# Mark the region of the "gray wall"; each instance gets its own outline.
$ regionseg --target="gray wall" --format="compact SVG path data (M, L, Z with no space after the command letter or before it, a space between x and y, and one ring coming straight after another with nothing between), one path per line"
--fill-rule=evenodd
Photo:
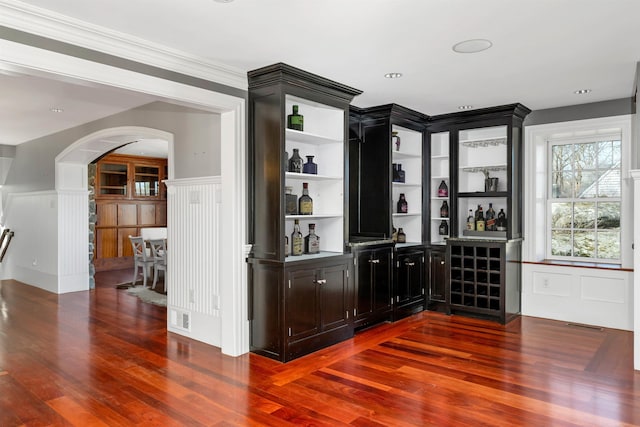
M21 192L51 190L55 188L55 157L72 143L92 133L103 129L124 126L140 126L158 129L174 134L174 162L175 178L186 178L219 175L221 171L220 156L220 116L216 114L162 102L154 102L149 104L24 143L17 146L12 166L2 189L3 197L12 192Z
M533 111L525 118L524 125L533 125L580 120L631 114L634 112L634 100L631 98L620 99L591 103L560 107Z

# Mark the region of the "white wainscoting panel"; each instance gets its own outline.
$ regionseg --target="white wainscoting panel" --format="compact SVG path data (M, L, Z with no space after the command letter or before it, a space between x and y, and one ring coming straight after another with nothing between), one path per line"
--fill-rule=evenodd
M88 194L87 190L58 190L58 227L58 292L62 293L89 290L89 255Z
M633 331L633 273L628 271L572 267L525 263L523 269L522 314L571 322Z
M205 178L182 179L166 181L168 191L167 210L167 283L168 305L168 330L183 335L220 347L221 326L220 317L220 236L221 182L220 177L207 177Z

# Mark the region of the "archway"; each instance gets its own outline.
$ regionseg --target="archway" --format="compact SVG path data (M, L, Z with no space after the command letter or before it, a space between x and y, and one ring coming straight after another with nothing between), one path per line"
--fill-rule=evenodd
M71 144L55 158L56 178L56 189L60 195L61 209L64 200L72 206L86 205L89 211L88 165L103 155L131 142L144 139L160 139L168 142L168 179L174 179L173 158L173 150L174 139L173 134L160 130L146 127L128 126L123 126L104 129L87 135ZM82 222L80 211L74 211L78 213L60 218L61 226L65 231L65 236L74 236L67 244L67 239L61 239L66 246L63 253L70 254L86 259L86 253L81 249L92 244L93 238L90 230L85 229L86 223ZM86 289L93 288L93 275L92 260L88 261L86 273ZM83 280L84 271L79 271L73 278L76 286L80 287ZM64 264L79 265L80 259L67 259ZM82 236L84 232L86 240L82 244ZM64 270L69 272L68 265ZM85 218L89 217L88 210Z

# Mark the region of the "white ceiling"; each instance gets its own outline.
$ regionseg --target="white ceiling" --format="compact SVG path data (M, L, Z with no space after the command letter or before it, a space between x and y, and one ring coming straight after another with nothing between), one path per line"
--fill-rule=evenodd
M230 3L205 0L27 0L26 3L225 64L247 71L277 62L284 62L364 91L353 103L362 107L394 102L430 115L457 111L459 105L471 105L475 108L520 102L533 110L632 97L636 64L640 59L640 0L377 0L236 0ZM63 127L100 117L147 102L147 97L85 86L70 87L57 82L49 82L0 76L0 89L4 95L9 89L17 92L0 99L2 135L0 143L13 144L26 140L26 133L50 123ZM493 47L480 53L458 54L450 48L460 41L479 38L491 40ZM78 101L78 110L63 105L65 113L54 115L48 111L58 99L37 94L62 94L64 99ZM387 72L402 72L404 77L392 80L382 77ZM588 95L575 95L574 91L586 88L593 90ZM19 116L5 116L9 110L17 112L21 109Z

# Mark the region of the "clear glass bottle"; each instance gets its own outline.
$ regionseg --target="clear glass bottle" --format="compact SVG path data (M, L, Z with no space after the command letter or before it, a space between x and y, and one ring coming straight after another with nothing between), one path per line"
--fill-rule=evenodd
M408 213L408 204L404 193L400 193L399 199L397 203L397 213Z
M285 239L285 257L289 256L289 240L288 236L285 235L284 237Z
M303 164L303 160L299 154L299 149L295 148L294 147L293 152L293 153L288 163L289 167L289 172L298 173L302 173Z
M438 188L438 197L448 197L448 187L445 181L443 180L442 180Z
M309 224L309 234L304 237L304 253L309 254L316 254L320 252L320 238L315 233L315 224Z
M304 124L303 115L299 114L299 105L293 105L292 109L293 113L287 116L287 127L294 130L303 131Z
M402 227L399 227L397 234L397 243L406 243L406 235Z
M310 155L306 155L307 161L308 162L303 165L303 171L301 172L308 174L317 174L317 166L318 165L313 162L314 156Z
M446 220L442 220L440 225L439 228L439 235L444 236L448 236L449 232L449 228L448 223Z
M294 221L294 228L293 232L291 236L291 255L298 256L303 254L304 244L304 239L300 230L299 222L296 218Z
M449 216L449 211L448 202L445 200L444 200L441 206L440 211L440 217L443 218L448 218Z
M308 187L308 183L304 182L303 185L303 191L302 195L298 200L298 215L313 215L313 201L309 194Z

